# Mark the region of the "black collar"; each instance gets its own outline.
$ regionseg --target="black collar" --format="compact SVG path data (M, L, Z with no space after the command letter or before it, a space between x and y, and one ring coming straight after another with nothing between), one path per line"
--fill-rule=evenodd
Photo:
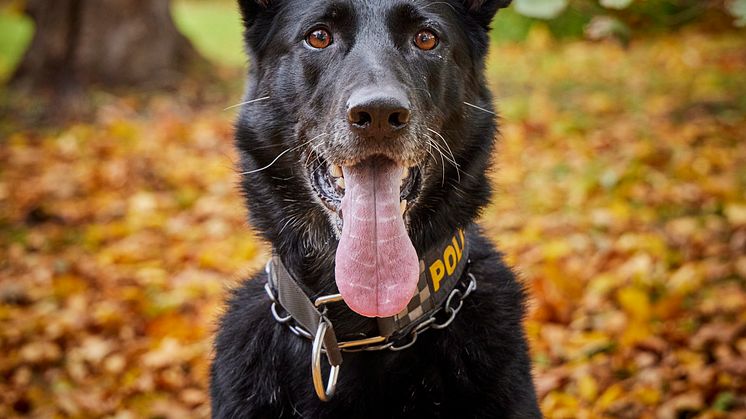
M267 264L268 279L265 289L272 302L271 311L277 321L286 325L294 334L314 340L314 352L322 341L330 364L337 368L342 362L342 351L383 350L401 350L413 345L419 333L429 328L441 329L447 327L461 308L462 301L476 288L476 280L469 272L468 243L463 229L459 229L446 239L429 248L420 258L420 276L416 293L403 311L395 316L377 319L378 333L349 341L339 342L333 328L334 319L330 318L326 306L330 304L341 304L338 309L351 311L344 303L340 294L323 296L313 299L307 295L300 284L286 268L279 256L274 256ZM322 400L332 396L318 387L316 380L316 367L314 363L314 382L317 393ZM446 320L439 323L437 317L442 311ZM279 312L278 308L284 310L286 314Z

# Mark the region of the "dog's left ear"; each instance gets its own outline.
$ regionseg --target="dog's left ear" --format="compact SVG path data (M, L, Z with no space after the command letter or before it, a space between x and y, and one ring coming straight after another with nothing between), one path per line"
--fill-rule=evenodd
M245 24L248 27L252 26L259 14L261 14L271 7L270 0L238 0L239 7Z
M488 28L491 21L499 9L508 7L511 3L512 0L463 0L469 14L484 28Z

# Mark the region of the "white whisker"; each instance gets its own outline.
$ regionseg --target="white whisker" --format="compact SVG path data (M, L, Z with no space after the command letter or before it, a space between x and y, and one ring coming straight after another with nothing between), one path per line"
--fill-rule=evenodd
M429 128L427 128L428 130L436 135L441 139L448 150L448 152L451 156L451 160L458 169L459 165L456 162L455 156L454 155L448 143L444 137L444 136L437 132Z
M437 141L431 137L426 136L431 139L439 152L441 154L441 158L445 157L446 160L456 169L457 175L457 182L460 183L461 181L460 169L460 165L456 162L455 157L448 143L444 137L439 133L429 128L426 129L431 132L437 135L443 142L446 147L449 154L450 158L444 154L442 147L438 145Z
M496 115L496 113L489 110L483 108L479 106L464 101L463 103L466 105L482 111L489 114Z
M290 152L294 151L300 148L325 135L330 135L327 133L323 133L295 147L289 148L285 150L278 155L267 165L261 168L249 171L243 172L242 171L241 175L245 175L252 174L265 170L269 168L273 165L282 157L286 154Z
M321 159L321 155L317 153L316 154L317 149L324 143L320 143L316 144L311 147L311 152L307 153L310 155L306 158L305 166L310 168L311 166ZM310 161L311 157L315 154L315 159L312 161Z
M445 154L444 149L439 145L435 139L427 135L425 136L430 140L432 144L436 149L445 159L447 161L452 165L457 168L457 165L449 156Z
M266 100L270 98L270 96L266 96L260 98L254 99L236 104L228 107L223 110L224 111L225 111L241 106L248 104L249 104Z
M438 147L435 143L433 138L429 136L425 135L428 140L428 145L430 145L432 149L433 145L438 152L440 156L441 164L442 179L441 186L443 187L445 183L445 166L444 155L443 153ZM436 162L437 165L437 160L435 156L428 150L426 150L433 158Z

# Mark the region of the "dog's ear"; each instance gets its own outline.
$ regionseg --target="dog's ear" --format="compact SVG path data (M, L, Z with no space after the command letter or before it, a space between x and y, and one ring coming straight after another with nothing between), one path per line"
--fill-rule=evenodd
M253 25L257 18L262 12L266 11L270 8L272 0L238 0L239 5L240 9L245 25L249 27Z
M508 7L511 3L512 0L462 0L467 8L469 14L484 28L488 28L491 21L499 9Z
M284 2L283 0L238 0L238 2L244 25L244 40L247 51L250 55L266 47L268 39L270 35L273 21L280 8Z

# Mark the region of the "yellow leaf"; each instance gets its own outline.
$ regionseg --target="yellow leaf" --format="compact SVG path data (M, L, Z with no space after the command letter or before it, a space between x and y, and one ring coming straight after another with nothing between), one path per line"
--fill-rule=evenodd
M625 287L619 291L617 296L620 304L626 313L627 313L635 320L644 322L649 320L651 311L649 298L646 292L636 287Z
M614 384L604 391L596 403L595 408L602 411L609 407L612 403L620 398L624 392L622 386L618 384Z
M627 327L624 331L621 337L621 341L622 345L627 346L631 346L648 338L651 334L651 330L647 323L643 323L639 321L632 321Z
M726 206L724 211L727 218L730 223L735 226L741 226L746 225L746 204L737 203L739 204L731 204Z
M578 380L577 384L580 397L587 401L592 401L596 399L598 392L598 386L596 380L590 375L582 375Z
M635 398L648 405L655 405L659 402L661 398L661 394L659 390L655 388L651 387L642 387L634 391Z

